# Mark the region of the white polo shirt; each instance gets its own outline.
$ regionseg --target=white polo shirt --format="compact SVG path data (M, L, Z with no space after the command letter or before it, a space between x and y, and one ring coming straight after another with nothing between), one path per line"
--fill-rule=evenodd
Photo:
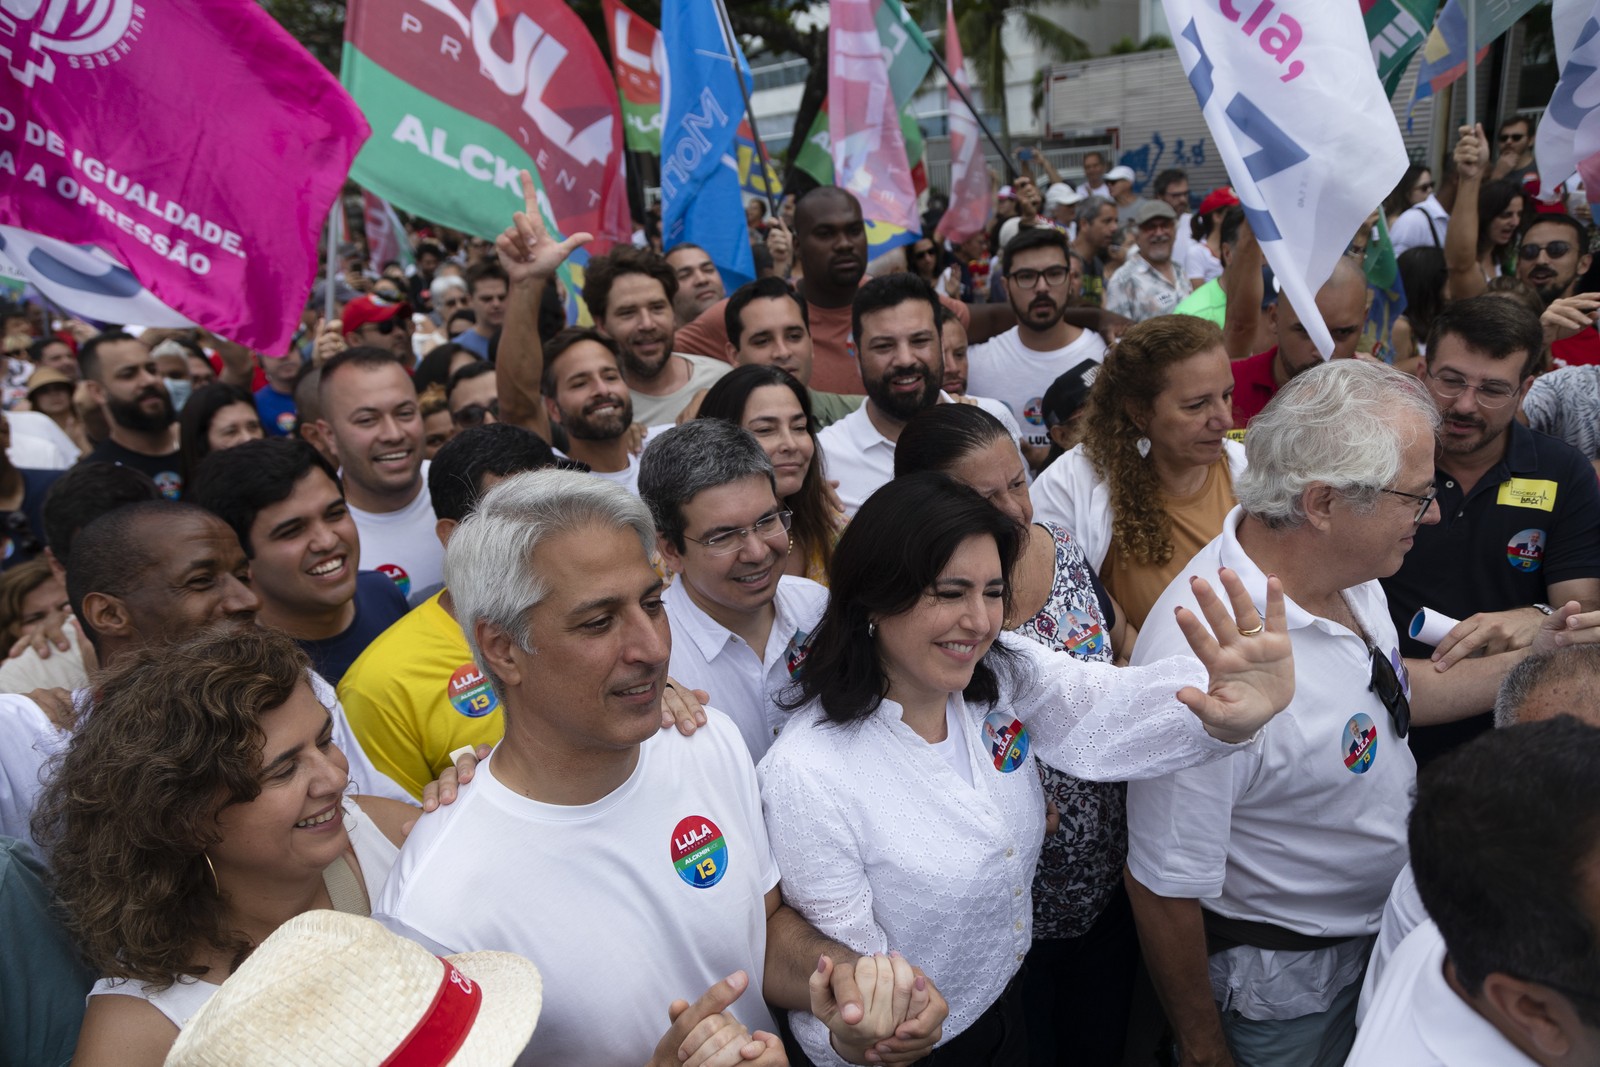
M372 907L378 921L442 955L479 950L512 951L533 960L544 978L543 1008L532 1041L516 1062L521 1065L644 1063L670 1025L666 1010L675 998L692 1002L714 983L741 968L752 982L730 1010L745 1027L775 1032L760 991L766 950L765 894L778 884L778 870L769 847L754 768L735 727L724 714L707 707L707 723L688 738L674 730L658 731L640 746L637 765L627 781L594 804L568 806L539 803L510 788L496 776L493 753L453 804L421 817Z
M1369 691L1370 657L1361 637L1286 600L1287 621L1294 651L1296 686L1293 701L1263 729L1257 744L1231 760L1129 785L1129 869L1142 884L1163 897L1198 899L1221 916L1263 921L1313 936L1358 937L1339 947L1308 952L1269 951L1243 946L1209 957L1213 991L1219 1004L1257 1020L1286 1019L1325 1010L1342 989L1360 978L1370 935L1377 931L1387 893L1407 858L1406 824L1417 764L1375 692ZM1197 574L1216 586L1218 566L1232 567L1263 612L1267 577L1244 552L1235 536L1243 511L1235 507L1221 532L1173 581L1152 608L1134 649L1134 665L1188 651L1172 610L1182 604L1199 613L1188 579ZM1344 591L1346 602L1380 651L1399 664L1398 643L1380 584L1374 580Z
M1449 987L1443 973L1447 947L1435 924L1430 919L1415 929L1397 948L1370 1010L1360 1028L1345 1067L1525 1067L1536 1067L1536 1063Z
M1086 360L1103 362L1107 346L1099 334L1084 328L1073 342L1058 349L1043 351L1028 348L1022 341L1019 327L1014 327L990 341L972 345L969 349L969 388L975 393L994 398L1004 404L1024 433L1023 442L1032 446L1047 446L1050 442L1043 412L1043 396L1057 377Z
M760 761L790 716L774 702L789 685L798 671L810 635L821 618L828 599L828 589L807 578L784 575L779 578L773 601L776 614L765 648L760 655L740 637L720 624L693 601L681 576L662 594L673 636L669 673L675 681L709 692L712 703L726 711L742 735L754 763Z
M821 431L817 437L823 449L825 477L839 482L837 493L847 516L851 518L870 495L893 478L895 443L883 435L871 422L867 412L873 402L869 399L860 408ZM1020 440L1021 432L1004 403L987 397L969 396L958 399L940 391L939 403L972 402L999 420L1015 440Z

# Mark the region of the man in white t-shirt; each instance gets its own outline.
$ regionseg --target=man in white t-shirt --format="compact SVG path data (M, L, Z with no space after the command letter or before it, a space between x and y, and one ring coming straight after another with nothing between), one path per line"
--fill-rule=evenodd
M642 1063L676 1064L730 1033L749 1063L784 1063L767 1006L816 1013L851 1059L931 1047L945 1013L942 999L898 960L866 960L819 934L781 901L778 872L765 831L754 766L733 722L713 709L692 737L658 729L671 637L661 595L663 583L648 561L656 537L645 504L617 487L575 472L545 471L513 476L492 489L451 537L446 566L454 610L480 667L504 707L506 735L454 804L419 820L372 911L382 922L440 953L506 949L533 959L545 980L540 1024L518 1064ZM893 980L857 990L856 976L875 976L887 967ZM668 1005L693 998L696 1006L668 1016ZM887 985L899 988L903 1001L877 995Z
M790 513L785 510L773 465L752 433L722 419L695 419L654 438L641 464L639 492L655 519L660 554L669 571L679 575L662 598L676 635L669 672L675 680L710 694L735 722L754 761L759 762L788 719L777 702L796 674L827 601L827 590L816 582L783 572L793 548Z
M895 443L907 421L917 413L938 403L973 402L1006 424L1014 439L1021 435L1004 403L972 395L957 400L940 391L944 373L938 299L929 285L914 275L900 272L875 279L858 289L852 307L852 328L867 399L859 409L819 433L829 479L837 480L837 494L847 515L853 515L865 500L893 477Z
M658 253L629 246L616 246L605 255L592 258L586 269L583 296L600 331L615 342L632 399L634 418L647 425L672 423L699 392L706 389L731 369L725 361L673 351L676 323L673 301L680 285L675 270Z
M1348 1061L1352 1067L1522 1067L1600 1063L1600 833L1600 796L1593 787L1600 770L1600 729L1567 716L1490 732L1438 760L1419 781L1408 838L1418 891L1431 917L1406 937L1389 963Z
M1239 506L1227 517L1222 534L1192 560L1152 608L1133 654L1135 665L1178 652L1185 641L1172 619L1175 606L1194 604L1188 576L1231 567L1260 604L1272 573L1283 586L1296 665L1296 693L1289 706L1231 766L1182 772L1129 788L1129 889L1148 965L1185 1060L1339 1066L1350 1046L1361 976L1389 887L1406 859L1405 815L1416 769L1404 736L1410 725L1444 721L1487 702L1520 652L1463 661L1440 673L1426 660L1403 663L1379 579L1398 569L1419 524L1438 522L1433 483L1435 409L1414 378L1378 364L1336 360L1291 380L1252 424L1247 443L1249 465L1235 485ZM1559 627L1551 626L1538 642L1547 645Z
M339 354L322 366L318 390L322 415L317 426L337 458L349 508L361 538L360 569L381 571L393 579L403 595L442 582L443 549L434 535L435 520L426 482L427 463L422 455L423 423L413 381L393 353L370 347L354 347Z
M1019 324L993 340L968 347L968 387L975 393L1000 400L1024 430L1024 455L1035 469L1042 466L1049 454L1050 443L1041 398L1056 377L1087 359L1103 361L1106 345L1097 333L1066 322L1062 316L1077 294L1082 275L1065 235L1057 230L1031 230L1018 235L1002 252L1002 273L1008 297Z

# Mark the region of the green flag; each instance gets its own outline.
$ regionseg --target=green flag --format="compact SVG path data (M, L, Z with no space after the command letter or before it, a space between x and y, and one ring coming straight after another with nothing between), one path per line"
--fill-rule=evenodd
M1384 215L1381 209L1377 215L1375 238L1369 241L1363 260L1363 270L1372 293L1372 300L1367 323L1375 346L1390 363L1393 359L1391 337L1395 322L1406 310L1406 297L1399 276L1397 260L1387 227Z
M1425 39L1438 5L1437 0L1374 0L1362 15L1379 76L1387 93L1392 97L1412 55Z

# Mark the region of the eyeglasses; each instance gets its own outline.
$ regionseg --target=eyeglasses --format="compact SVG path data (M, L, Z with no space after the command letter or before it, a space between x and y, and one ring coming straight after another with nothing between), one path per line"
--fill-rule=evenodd
M1379 491L1389 494L1418 502L1418 510L1413 520L1413 524L1420 524L1437 498L1439 492L1435 490L1423 495L1413 494L1387 488L1383 488Z
M786 535L791 528L793 511L783 510L765 516L750 526L723 531L705 539L694 538L684 534L685 538L703 546L711 557L722 557L735 553L741 549L750 535L754 534L758 539L767 540Z
M1069 268L1062 266L1055 266L1044 270L1020 269L1011 272L1005 277L1024 289L1031 289L1036 287L1041 278L1051 287L1063 285L1069 277Z
M1373 646L1368 645L1371 661L1371 676L1368 690L1376 693L1388 712L1398 737L1404 738L1409 730L1410 714L1409 700L1389 658Z
M1491 409L1501 407L1516 396L1518 390L1502 382L1492 381L1477 385L1470 383L1455 375L1438 375L1429 369L1426 376L1434 383L1435 391L1442 397L1455 400L1468 390L1474 390L1477 394L1477 401L1482 407Z
M486 405L474 403L466 405L451 414L452 422L457 426L464 429L480 426L485 422L486 416L492 416L498 420L499 415L498 398L494 398Z
M1517 251L1521 261L1530 262L1537 259L1542 252L1547 253L1552 260L1557 260L1566 256L1573 248L1572 243L1565 241L1551 241L1542 245L1530 243L1522 244Z

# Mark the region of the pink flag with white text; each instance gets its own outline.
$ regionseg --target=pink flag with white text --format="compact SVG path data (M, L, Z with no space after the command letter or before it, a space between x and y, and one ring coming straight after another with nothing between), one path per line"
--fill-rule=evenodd
M948 111L950 134L951 171L950 203L937 228L937 235L958 244L986 228L992 216L995 202L989 179L978 120L962 98L963 91L970 99L970 90L964 67L964 58L958 35L952 0L947 0L946 62L951 78L948 90Z
M913 232L921 232L915 190L897 106L877 26L874 0L832 0L830 7L828 101L830 142L836 183L856 195L866 220L891 224Z
M101 0L93 4L25 4L15 19L0 18L0 53L10 56L0 71L0 223L77 244L100 246L167 306L226 338L271 353L285 352L316 272L318 233L369 127L338 81L252 0L166 0L162 4Z

